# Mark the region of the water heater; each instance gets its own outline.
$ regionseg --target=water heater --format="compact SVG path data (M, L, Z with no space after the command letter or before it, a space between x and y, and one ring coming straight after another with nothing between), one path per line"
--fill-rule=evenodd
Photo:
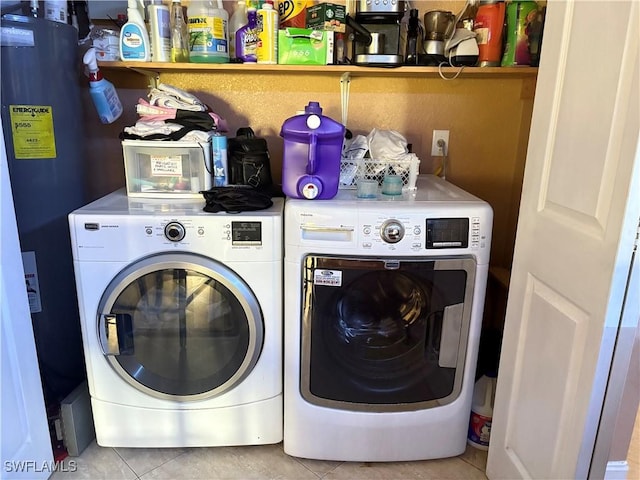
M78 31L72 26L44 19L6 14L1 19L1 88L2 122L19 236L25 270L25 286L28 294L36 344L46 401L59 401L81 383L86 376L85 372L67 215L87 202L85 190L83 111L79 84Z

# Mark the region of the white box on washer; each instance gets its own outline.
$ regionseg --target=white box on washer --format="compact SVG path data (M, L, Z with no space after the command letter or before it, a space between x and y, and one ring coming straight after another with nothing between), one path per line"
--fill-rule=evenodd
M122 140L122 143L127 191L127 196L155 198L203 198L199 191L211 189L212 185L211 150L211 143L174 141Z

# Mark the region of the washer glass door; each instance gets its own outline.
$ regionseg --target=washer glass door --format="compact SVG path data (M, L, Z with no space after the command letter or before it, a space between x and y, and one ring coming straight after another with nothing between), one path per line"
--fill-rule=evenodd
M113 368L134 387L156 397L178 400L194 400L216 396L234 387L248 375L257 361L261 350L264 332L262 316L258 302L251 290L237 274L219 262L194 254L156 254L131 264L114 278L102 296L98 313L98 335L103 351Z
M309 403L346 410L381 411L397 411L429 408L453 402L461 392L470 325L476 266L475 260L469 257L416 259L406 258L357 258L309 255L304 259L303 280L301 364L301 393Z

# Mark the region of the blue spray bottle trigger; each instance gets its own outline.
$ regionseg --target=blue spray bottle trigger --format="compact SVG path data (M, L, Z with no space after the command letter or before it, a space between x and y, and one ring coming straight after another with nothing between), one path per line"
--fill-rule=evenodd
M122 105L115 88L112 83L103 78L102 73L98 70L95 48L91 46L83 56L83 62L87 67L89 79L90 94L100 119L103 124L108 124L112 123L120 117L123 111Z

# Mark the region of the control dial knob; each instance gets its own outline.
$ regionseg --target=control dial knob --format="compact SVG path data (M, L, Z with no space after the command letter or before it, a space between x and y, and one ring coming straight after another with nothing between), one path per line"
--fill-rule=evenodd
M400 221L393 219L385 221L381 228L381 236L384 241L388 243L397 243L403 239L405 231L404 227Z
M164 229L164 234L167 239L173 242L178 242L184 239L185 235L185 229L183 225L178 222L169 222Z

